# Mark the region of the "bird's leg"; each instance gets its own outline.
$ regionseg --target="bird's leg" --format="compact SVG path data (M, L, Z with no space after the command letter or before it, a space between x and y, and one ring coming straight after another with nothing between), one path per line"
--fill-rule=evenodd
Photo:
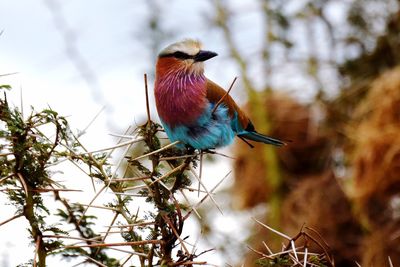
M193 147L189 145L185 145L186 150L186 154L189 155L190 155L194 154L195 150L195 148L193 148Z

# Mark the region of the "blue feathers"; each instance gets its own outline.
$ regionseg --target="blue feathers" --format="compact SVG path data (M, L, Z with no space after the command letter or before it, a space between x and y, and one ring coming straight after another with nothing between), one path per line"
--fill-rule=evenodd
M249 124L246 129L243 129L238 119L237 113L235 113L235 116L232 121L231 125L233 129L237 135L239 137L258 142L260 142L277 146L281 146L285 144L285 143L279 140L259 133L254 130L254 127L250 121Z
M187 40L170 45L159 54L156 66L156 77L154 90L157 110L165 131L171 142L180 141L178 147L182 149L189 146L195 149L204 150L226 146L232 143L236 135L251 147L254 147L245 139L280 146L286 144L276 139L257 133L251 121L235 102L228 92L221 87L204 76L204 70L203 61L214 57L217 53L201 50L198 41ZM213 109L218 102L218 106L213 113ZM190 63L186 60L190 58Z
M269 144L277 146L281 146L285 144L285 143L277 139L266 136L256 132L243 131L242 133L238 134L238 137L241 137L250 140L258 142L263 142L261 143Z
M236 111L233 118L229 117L228 110L223 104L218 106L218 107L213 114L211 113L215 104L209 103L201 116L193 124L187 125L180 125L173 127L162 121L165 131L171 142L179 141L181 142L177 146L182 149L187 145L199 150L211 149L224 146L231 144L235 136L246 139L267 144L271 144L277 146L283 146L285 143L279 140L257 133L250 121L245 130L240 123L237 112Z
M162 121L165 130L171 142L178 141L182 143L177 146L183 149L185 145L189 145L196 149L209 149L224 146L231 144L234 138L235 134L234 130L232 128L232 120L228 113L228 109L220 104L213 114L211 114L214 104L209 103L201 116L196 121L196 122L190 125L182 125L171 127Z

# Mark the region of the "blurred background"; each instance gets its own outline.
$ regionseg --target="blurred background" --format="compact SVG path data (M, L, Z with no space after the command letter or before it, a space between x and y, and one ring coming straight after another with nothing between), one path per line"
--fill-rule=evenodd
M218 198L226 213L221 216L211 204L203 210L204 219L193 226L199 228L205 245L218 248L213 256L216 265L253 266L257 256L246 248L246 244L263 251L263 241L276 248L282 246L275 236L252 223L250 217L255 216L267 224L291 236L296 235L304 224L317 230L331 247L337 266L355 266L355 260L362 266L388 266L388 256L396 267L400 265L400 69L400 0L248 0L163 1L159 0L116 1L94 0L83 1L71 0L14 1L0 0L0 76L0 84L10 84L14 88L8 96L15 104L38 109L49 106L68 118L72 126L88 133L83 138L88 147L97 148L114 141L107 133L121 133L130 125L138 125L145 121L143 74L148 73L151 92L154 79L154 65L158 51L170 43L186 38L196 38L202 41L206 49L217 52L219 56L206 63L206 75L226 89L236 75L239 79L231 94L246 110L259 131L291 142L284 149L258 145L253 149L240 142L222 152L231 156L234 160L213 157L205 167L210 173L234 171L234 176L218 193ZM0 228L0 266L13 266L20 261L10 257L12 249L27 243ZM158 120L151 95L153 120ZM101 111L100 116L91 124L92 119ZM0 199L3 208L6 199Z

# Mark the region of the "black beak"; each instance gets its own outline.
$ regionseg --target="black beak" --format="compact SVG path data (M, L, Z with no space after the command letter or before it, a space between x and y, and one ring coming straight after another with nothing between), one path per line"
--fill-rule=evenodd
M198 62L206 61L207 60L212 58L218 55L217 53L210 51L208 51L200 50L199 53L198 53L194 56L194 60Z

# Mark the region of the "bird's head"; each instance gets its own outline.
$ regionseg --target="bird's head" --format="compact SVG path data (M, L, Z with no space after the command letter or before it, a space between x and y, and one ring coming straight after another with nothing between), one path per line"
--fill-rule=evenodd
M217 56L217 53L201 49L201 44L199 41L191 39L185 39L185 40L178 42L172 44L168 46L161 51L158 56L157 67L157 71L159 74L164 73L170 73L170 71L186 71L190 73L203 74L204 70L204 66L203 62L213 57Z

